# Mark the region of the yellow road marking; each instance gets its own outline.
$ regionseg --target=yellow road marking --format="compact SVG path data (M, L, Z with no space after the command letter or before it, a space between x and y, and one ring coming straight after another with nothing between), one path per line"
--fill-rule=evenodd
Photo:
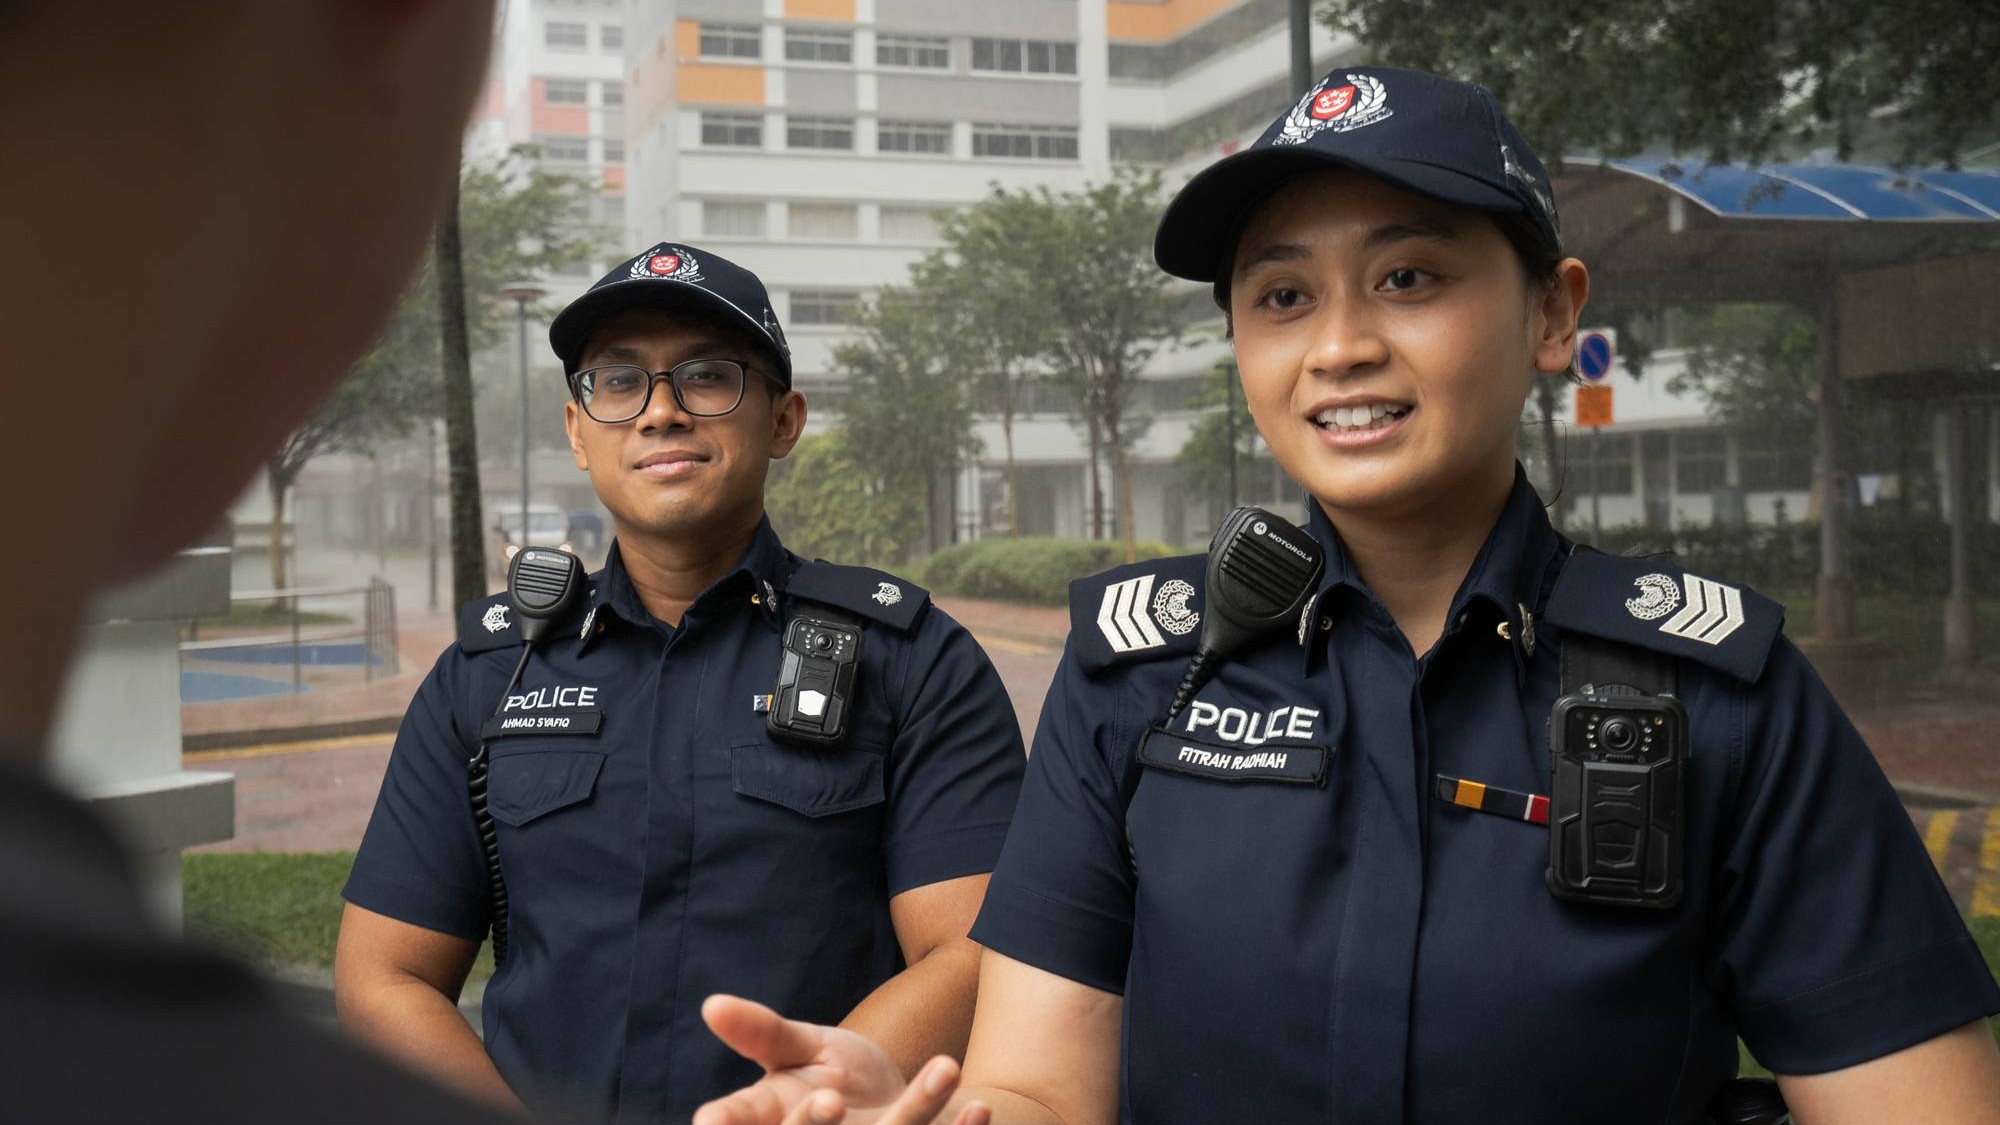
M1971 913L1972 917L2000 917L2000 805L1988 811L1985 819L1980 858L1980 873L1976 879L1973 893Z
M1039 656L1056 655L1059 649L1042 644L1016 640L1010 638L990 635L981 635L975 631L975 637L983 647L1020 655Z
M394 739L393 731L282 743L265 744L249 747L188 752L183 754L183 760L189 762L208 762L285 755L332 749L348 748L384 742Z
M1959 814L1956 809L1934 812L1923 834L1924 845L1936 867L1943 869L1947 852L1958 822Z

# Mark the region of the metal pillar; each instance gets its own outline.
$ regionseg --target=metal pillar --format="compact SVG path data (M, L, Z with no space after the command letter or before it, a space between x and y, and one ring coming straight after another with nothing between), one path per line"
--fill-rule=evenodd
M1313 76L1310 44L1311 22L1311 0L1291 0L1289 14L1291 80L1294 98L1302 97L1310 87Z
M1847 477L1841 445L1842 391L1838 359L1839 316L1836 285L1830 275L1823 279L1816 326L1819 402L1817 421L1820 451L1817 482L1820 502L1820 569L1816 592L1816 637L1822 641L1847 641L1856 637L1855 586L1847 565Z

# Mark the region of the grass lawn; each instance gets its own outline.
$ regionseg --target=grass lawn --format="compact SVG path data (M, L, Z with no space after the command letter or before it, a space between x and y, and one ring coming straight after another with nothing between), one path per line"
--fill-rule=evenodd
M1913 686L1937 677L1941 669L1943 649L1943 607L1941 598L1870 595L1856 597L1857 631L1862 638L1883 641L1889 650L1885 658L1886 676L1891 684ZM2000 598L1974 599L1974 635L1979 647L1974 670L2000 674ZM1812 592L1770 595L1783 603L1786 610L1785 634L1796 639L1811 636L1815 630L1815 599Z
M185 929L189 939L222 949L265 969L331 970L343 903L338 894L353 863L353 852L318 853L206 853L183 855ZM467 983L483 982L492 972L490 947L483 946Z
M186 931L190 938L225 950L267 969L293 968L331 969L342 904L338 894L354 858L351 852L321 853L230 853L194 854L183 856ZM1967 922L1991 969L2000 977L2000 918L1974 918ZM483 945L468 982L483 981L492 973L490 948ZM1768 1075L1744 1048L1741 1053L1743 1075ZM2000 1040L2000 1016L1989 1021Z

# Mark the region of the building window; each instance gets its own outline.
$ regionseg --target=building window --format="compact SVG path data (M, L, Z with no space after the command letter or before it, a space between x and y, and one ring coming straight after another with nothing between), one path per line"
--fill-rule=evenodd
M861 296L858 291L840 290L797 290L792 293L790 320L794 325L839 325L849 323L860 309Z
M1760 440L1745 440L1739 452L1739 480L1744 491L1809 491L1812 487L1813 453L1809 443Z
M1676 431L1673 437L1677 491L1684 494L1705 493L1725 487L1727 483L1727 439L1721 431Z
M932 208L883 206L880 213L880 237L885 241L910 242L936 242L939 238L939 224L941 212Z
M787 28L785 38L786 59L792 61L847 64L852 62L852 33L847 31L798 28Z
M616 82L600 83L600 91L601 105L606 108L621 108L624 104L624 91L622 83Z
M589 158L589 143L587 138L570 136L546 136L539 138L544 160L566 162L587 162Z
M623 139L607 139L602 142L603 150L603 160L608 163L623 163L625 159L625 147Z
M723 146L760 148L763 143L763 119L759 114L703 113L701 117L701 141L704 146Z
M699 26L699 54L706 58L728 58L761 59L761 32L756 26L708 24Z
M878 66L913 67L917 68L948 69L950 65L949 40L945 38L896 35L880 35L877 40L876 61Z
M878 123L878 151L908 153L949 155L952 150L952 126L950 122L934 121L885 120Z
M1072 126L1046 126L974 124L972 128L973 157L1049 160L1078 160L1078 129Z
M799 149L851 150L853 146L853 119L800 116L787 117L786 143L788 148Z
M612 24L604 24L599 27L600 48L605 51L622 51L624 45L622 25Z
M704 201L702 205L702 227L705 235L741 238L763 238L765 228L765 204L759 203Z
M582 23L550 21L545 24L545 47L556 50L583 50L587 48L588 38L588 26Z
M972 39L971 69L976 70L1009 73L1052 74L1077 74L1076 45L1072 42L979 38Z
M623 195L604 194L599 197L600 203L600 217L603 221L615 225L622 225L625 214L625 199Z
M1570 443L1565 474L1565 488L1577 494L1630 495L1633 491L1633 436L1596 433L1583 440ZM1598 468L1594 478L1592 469L1593 460ZM1594 441L1597 447L1594 454L1590 447Z
M790 207L788 234L792 237L849 240L855 239L858 234L857 208L853 205L795 204Z
M545 84L545 100L548 104L581 105L588 105L588 83L576 80L554 79L546 79Z

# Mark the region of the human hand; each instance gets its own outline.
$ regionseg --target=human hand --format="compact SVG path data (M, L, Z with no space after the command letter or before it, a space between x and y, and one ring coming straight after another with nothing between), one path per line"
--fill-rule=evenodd
M701 1014L713 1033L733 1050L764 1067L767 1074L754 1085L702 1106L692 1125L926 1125L936 1122L959 1081L959 1067L949 1057L935 1057L920 1070L916 1081L907 1083L885 1053L871 1040L847 1030L785 1019L769 1008L740 998L718 995L705 1001ZM984 1106L974 1104L950 1119L951 1125L988 1125L990 1115Z

